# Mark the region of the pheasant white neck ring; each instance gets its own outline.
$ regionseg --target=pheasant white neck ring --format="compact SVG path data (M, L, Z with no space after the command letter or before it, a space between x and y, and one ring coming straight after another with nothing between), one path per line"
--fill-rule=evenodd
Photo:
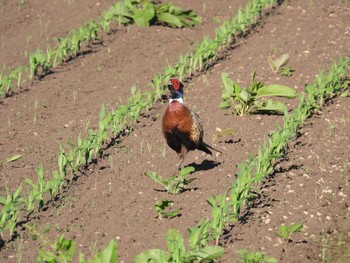
M171 98L170 97L169 104L174 101L180 102L182 105L184 103L183 98L179 97L181 98L173 98L175 99Z

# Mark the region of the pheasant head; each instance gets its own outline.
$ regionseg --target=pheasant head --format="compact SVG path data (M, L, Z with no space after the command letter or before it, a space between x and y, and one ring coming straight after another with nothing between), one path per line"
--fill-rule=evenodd
M173 101L177 101L181 103L183 103L183 89L184 85L181 82L181 81L176 78L171 78L168 84L168 88L170 92L170 98L169 103L171 103Z

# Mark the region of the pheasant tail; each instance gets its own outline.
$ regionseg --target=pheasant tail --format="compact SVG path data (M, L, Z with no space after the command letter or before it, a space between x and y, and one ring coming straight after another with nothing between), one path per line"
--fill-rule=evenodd
M207 153L208 154L212 155L212 151L210 150L213 150L220 153L221 155L222 153L222 152L214 148L207 144L203 141L202 141L200 145L197 148L197 149Z

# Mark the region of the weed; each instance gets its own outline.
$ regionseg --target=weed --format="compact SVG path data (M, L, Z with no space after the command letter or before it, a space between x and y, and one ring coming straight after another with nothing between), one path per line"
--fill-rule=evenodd
M162 201L157 201L155 205L155 209L158 214L157 218L160 219L164 217L166 218L170 218L178 216L180 212L180 210L176 210L167 212L165 210L171 206L173 205L173 201L169 200L160 200Z
M135 263L148 262L209 262L219 258L223 255L223 248L216 246L201 246L202 241L201 238L202 235L192 232L190 239L190 250L186 251L183 237L174 229L169 229L167 233L167 247L169 252L163 251L165 250L155 249L148 250L140 254L135 257ZM202 228L198 228L196 232L204 230Z
M222 101L219 106L219 108L224 109L233 108L232 113L241 116L258 112L275 113L283 113L286 107L284 103L270 99L266 100L262 100L263 97L281 97L290 99L294 98L298 95L295 90L289 87L275 84L269 85L263 85L262 83L255 80L256 75L255 70L252 75L252 80L250 85L246 88L242 88L236 83L230 79L227 73L223 72L221 77L224 88L222 95Z
M235 133L234 129L230 128L226 128L224 129L218 129L217 132L215 132L212 136L212 141L213 143L216 139L220 138L223 138L233 136L236 132Z
M195 171L194 167L188 166L181 169L181 170L178 175L179 176L171 176L164 180L161 176L154 172L150 172L146 173L146 175L164 187L171 194L176 194L181 193L184 189L185 186L191 183L191 182L196 179L187 179L186 177L191 173Z
M241 249L237 251L239 253L240 257L240 259L239 259L241 263L276 263L279 262L275 259L271 257L269 257L260 252L252 252L242 249Z
M303 224L299 223L294 223L290 225L281 225L276 233L276 234L286 242L290 242L291 241L290 238L292 234L301 232L303 228Z
M289 55L287 54L283 54L283 55L276 59L277 60L272 60L269 56L268 61L268 62L272 71L274 72L274 74L280 73L283 76L288 76L288 77L292 76L292 75L294 71L293 69L289 67L285 67L289 60Z

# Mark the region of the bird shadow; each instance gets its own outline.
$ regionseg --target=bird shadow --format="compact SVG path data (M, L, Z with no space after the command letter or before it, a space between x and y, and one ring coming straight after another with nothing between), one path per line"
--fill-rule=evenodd
M221 163L222 162L217 162L210 160L204 160L199 164L193 163L186 165L194 167L196 172L201 171L205 171L210 170L220 165Z

